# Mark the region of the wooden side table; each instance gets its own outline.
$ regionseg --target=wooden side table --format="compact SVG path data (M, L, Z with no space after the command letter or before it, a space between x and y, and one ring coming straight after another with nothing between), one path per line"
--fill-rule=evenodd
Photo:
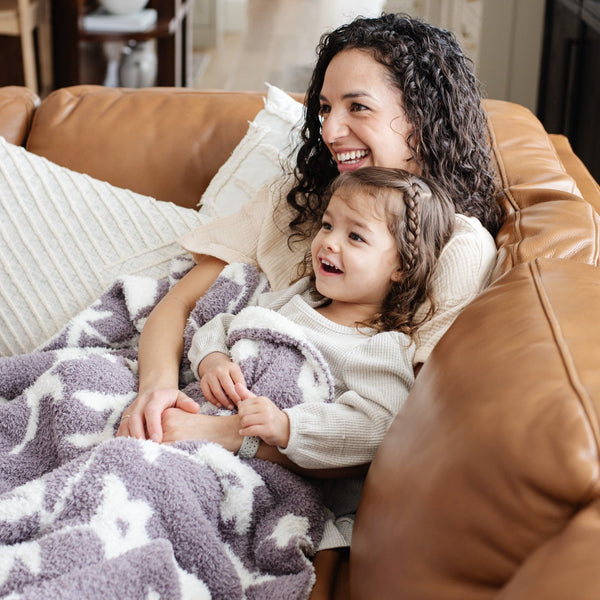
M101 48L101 43L109 41L137 42L156 39L158 64L157 85L185 87L192 84L191 64L192 60L192 24L193 0L150 0L147 7L157 9L157 21L155 26L148 30L139 32L95 32L85 31L82 26L83 16L97 8L97 3L93 0L52 0L52 15L54 39L55 88L91 82L82 71L83 56L82 48L96 45Z

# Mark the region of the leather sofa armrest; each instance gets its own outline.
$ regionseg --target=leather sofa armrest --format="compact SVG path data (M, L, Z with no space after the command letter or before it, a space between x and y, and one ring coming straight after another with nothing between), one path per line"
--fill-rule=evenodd
M461 313L425 363L404 406L390 428L371 465L362 494L353 533L350 570L353 599L431 598L492 599L536 552L574 526L579 511L598 503L600 454L600 374L597 357L600 321L592 318L600 302L600 284L597 267L566 260L541 260L517 266L487 289ZM590 561L598 554L591 551L594 534L599 544L598 514L590 510L591 524L583 514L581 528L590 527L581 539L587 546ZM598 598L600 594L587 594L588 579L578 587L575 571L570 581L576 598ZM538 598L561 597L522 593L508 598ZM566 583L569 569L560 565ZM576 568L575 560L563 563Z
M600 542L600 500L596 500L575 515L563 530L532 553L498 595L495 600L520 600L524 598L542 598L546 600L560 600L576 597L580 600L600 598L600 579L598 575L598 549Z
M34 113L40 102L40 98L28 88L17 86L6 86L0 88L0 136L4 137L7 141L16 145L23 145L26 140Z

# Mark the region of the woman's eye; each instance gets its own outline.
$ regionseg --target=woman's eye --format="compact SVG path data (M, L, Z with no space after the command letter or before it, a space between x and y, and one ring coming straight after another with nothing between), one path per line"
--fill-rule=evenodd
M319 111L319 116L321 116L321 117L329 113L331 109L330 110L330 106L326 105L321 105Z
M363 242L365 241L361 236L355 233L350 233L349 235L350 239L355 240L353 241Z
M353 103L351 106L351 111L355 112L359 112L363 111L368 110L368 107L364 105L357 103Z

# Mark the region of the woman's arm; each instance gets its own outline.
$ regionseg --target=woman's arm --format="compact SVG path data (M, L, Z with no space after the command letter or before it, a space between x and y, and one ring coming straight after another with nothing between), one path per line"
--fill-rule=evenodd
M162 415L163 443L170 443L184 440L201 439L219 444L232 452L237 453L243 441L243 436L239 433L240 427L240 419L238 414L221 416L198 414L191 414L177 408L168 408ZM309 469L300 467L285 456L275 446L269 446L261 441L256 457L265 460L281 465L298 474L310 477L328 479L366 475L368 464L363 464L350 467Z
M166 295L154 309L145 324L139 341L139 395L123 416L118 430L117 435L152 439L158 442L162 440L161 414L168 407L176 406L189 412L197 412L197 405L178 390L179 369L183 350L183 336L187 318L198 300L213 283L225 265L224 261L211 257L205 256L197 259L197 263Z

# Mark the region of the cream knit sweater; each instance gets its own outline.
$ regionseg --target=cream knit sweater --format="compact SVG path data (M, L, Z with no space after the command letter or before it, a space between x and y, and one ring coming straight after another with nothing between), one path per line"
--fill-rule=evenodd
M290 424L290 437L287 447L279 450L299 466L312 469L352 466L370 462L395 416L403 404L414 381L412 362L415 347L407 335L397 332L376 333L373 329L363 330L334 323L313 309L317 304L310 296L308 279L304 278L291 287L284 290L260 295L259 305L276 311L302 327L307 339L321 351L333 377L335 403L309 402L286 409ZM201 360L211 352L228 353L226 342L229 325L233 316L223 313L196 331L188 354L195 374Z

